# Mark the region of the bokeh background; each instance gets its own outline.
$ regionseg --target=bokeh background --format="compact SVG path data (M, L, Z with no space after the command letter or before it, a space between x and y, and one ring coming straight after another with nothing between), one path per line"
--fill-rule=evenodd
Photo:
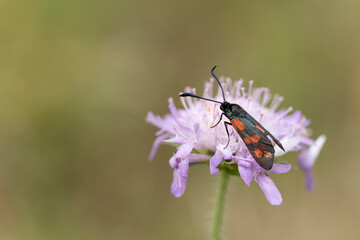
M168 146L162 146L152 163L147 160L156 128L144 122L148 110L162 115L167 113L168 98L172 96L179 107L177 96L187 85L202 91L204 82L210 78L209 70L215 64L219 64L217 74L234 79L255 80L255 87L265 86L285 97L282 107L292 106L302 111L312 122L313 138L325 133L328 139L315 167L316 183L313 193L306 193L302 172L298 169L273 178L285 199L281 206L270 206L256 183L248 188L240 178L232 177L228 191L223 233L224 239L359 239L360 197L359 125L360 115L360 2L355 0L255 1L136 1L94 0L34 1L0 0L0 239L20 240L63 239L208 239L215 191L218 176L211 176L207 167L191 168L186 193L178 200L170 194L172 171L167 162L175 150ZM296 163L296 154L288 154L286 160Z

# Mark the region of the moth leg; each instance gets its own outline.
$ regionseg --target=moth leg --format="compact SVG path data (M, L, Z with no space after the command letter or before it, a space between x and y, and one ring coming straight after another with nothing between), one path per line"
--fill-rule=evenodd
M229 122L224 122L224 125L228 136L228 140L227 145L223 148L226 149L227 148L230 142L230 136L227 125L231 125L231 126L233 125Z
M217 126L220 122L221 121L224 114L225 113L222 113L219 120L215 125L210 127L211 128L213 128Z

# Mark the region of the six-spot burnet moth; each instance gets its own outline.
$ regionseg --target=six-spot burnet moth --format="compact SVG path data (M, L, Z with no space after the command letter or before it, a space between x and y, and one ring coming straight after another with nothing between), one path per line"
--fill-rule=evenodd
M255 160L263 169L268 170L272 168L274 160L274 147L271 142L267 135L269 135L280 148L285 151L283 147L279 141L257 121L240 106L236 104L230 103L225 100L225 96L223 88L220 82L217 77L213 72L216 67L216 65L211 69L211 73L214 77L218 83L221 89L223 98L223 103L218 101L201 97L190 93L184 93L179 96L182 97L190 97L197 98L218 103L221 103L220 108L223 112L220 117L219 121L213 126L211 128L215 127L219 124L224 114L231 122L223 122L228 136L228 142L225 148L229 145L230 139L228 128L228 125L232 125L238 133L246 145L249 151Z

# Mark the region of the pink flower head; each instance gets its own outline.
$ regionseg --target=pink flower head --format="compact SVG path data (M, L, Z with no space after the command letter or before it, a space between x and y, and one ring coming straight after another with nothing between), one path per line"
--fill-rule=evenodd
M274 182L268 175L286 173L291 169L291 164L282 164L275 162L271 170L265 170L256 163L245 144L235 130L230 126L230 144L224 149L228 141L228 136L222 123L214 128L209 128L216 124L220 117L221 111L218 103L190 98L179 98L184 109L177 109L171 97L169 103L170 114L161 117L149 112L145 120L160 129L157 133L149 158L153 159L158 148L161 143L167 143L179 146L175 154L171 157L169 162L174 171L171 192L176 197L180 197L184 193L188 176L189 166L199 163L208 163L210 168L210 174L214 175L222 170L234 175L239 175L249 187L254 178L264 193L267 200L273 205L278 205L282 203L282 197ZM275 146L275 157L294 151L301 151L297 162L306 174L307 189L311 191L313 184L312 168L325 141L325 136L321 136L315 141L309 138L310 132L307 128L310 123L299 110L294 112L291 107L284 109L276 110L284 99L277 95L271 96L268 88L253 88L253 81L249 81L249 88L246 92L242 80L232 83L230 78L220 79L228 102L238 104L243 108L281 142L286 152ZM222 102L222 94L220 89L215 96L212 95L214 78L205 83L204 97ZM186 88L184 92L191 92L195 94L195 89Z

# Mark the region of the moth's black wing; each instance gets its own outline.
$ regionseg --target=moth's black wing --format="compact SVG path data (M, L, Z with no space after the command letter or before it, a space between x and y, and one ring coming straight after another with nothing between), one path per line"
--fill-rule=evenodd
M244 117L237 117L237 116L230 120L230 121L233 126L243 140L252 156L259 165L266 170L270 170L272 168L274 160L274 148L270 140L266 135L265 132L261 131L256 125L248 119Z
M250 114L246 113L245 116L246 119L250 121L253 125L263 133L270 136L279 147L284 151L285 151L285 150L279 140L277 139L268 131L257 121L253 118Z

